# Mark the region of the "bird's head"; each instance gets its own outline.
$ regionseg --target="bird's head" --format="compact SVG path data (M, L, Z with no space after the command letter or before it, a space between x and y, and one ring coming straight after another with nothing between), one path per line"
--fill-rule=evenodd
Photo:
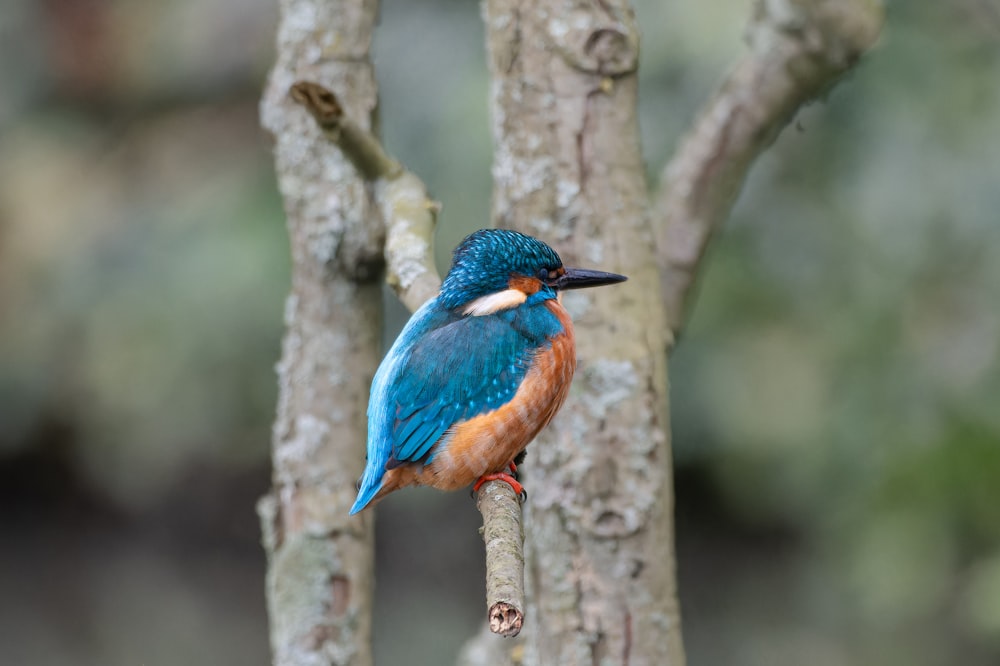
M559 255L548 245L530 236L512 230L484 229L470 234L455 248L450 269L443 283L440 297L443 305L449 309L463 307L468 314L486 314L518 305L528 300L542 300L555 297L560 290L606 285L627 280L625 276L599 271L564 267Z

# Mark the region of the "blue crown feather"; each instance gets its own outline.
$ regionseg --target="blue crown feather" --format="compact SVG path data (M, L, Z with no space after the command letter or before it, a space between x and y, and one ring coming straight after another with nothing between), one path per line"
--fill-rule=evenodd
M442 285L441 296L442 304L448 308L454 308L477 298L507 289L511 275L536 276L541 269L555 270L563 266L560 256L545 243L519 232L508 230L485 229L470 234L455 248L451 267Z

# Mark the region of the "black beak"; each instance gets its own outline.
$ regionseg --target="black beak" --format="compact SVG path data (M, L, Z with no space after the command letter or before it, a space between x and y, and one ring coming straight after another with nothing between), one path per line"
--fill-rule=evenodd
M566 268L565 273L556 279L554 285L558 289L563 290L593 287L618 283L627 280L627 276L606 272L586 269L570 268Z

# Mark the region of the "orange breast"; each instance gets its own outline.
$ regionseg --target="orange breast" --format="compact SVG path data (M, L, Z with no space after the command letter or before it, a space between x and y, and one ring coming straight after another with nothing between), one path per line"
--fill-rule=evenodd
M510 402L495 410L456 425L441 445L432 462L425 466L405 466L387 472L383 487L385 492L408 485L427 485L444 490L455 490L471 484L484 474L504 471L508 465L551 420L566 399L576 365L575 340L571 321L567 312L557 300L546 301L546 305L559 319L565 330L537 352L519 388Z

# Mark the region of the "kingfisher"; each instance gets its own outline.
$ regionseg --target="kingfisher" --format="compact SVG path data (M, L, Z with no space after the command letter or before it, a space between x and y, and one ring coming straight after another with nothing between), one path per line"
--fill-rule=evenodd
M453 491L474 483L474 492L485 481L499 479L509 482L519 496L524 490L513 474L526 446L548 424L565 401L577 363L572 321L561 302L561 291L623 282L626 276L594 270L564 267L559 255L544 242L513 230L483 229L466 236L454 250L451 266L437 295L414 313L381 363L373 379L368 410L367 460L352 515L396 490L415 484Z

